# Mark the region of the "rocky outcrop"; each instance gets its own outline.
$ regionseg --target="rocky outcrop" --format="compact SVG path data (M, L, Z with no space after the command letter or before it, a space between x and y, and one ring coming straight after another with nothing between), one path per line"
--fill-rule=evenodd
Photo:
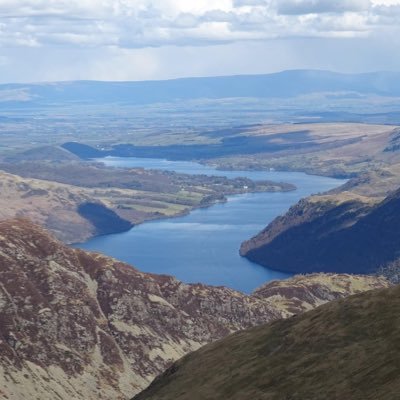
M241 254L253 261L262 265L279 270L298 273L323 272L354 273L370 273L376 271L378 267L396 259L400 250L400 238L398 234L398 228L400 221L400 192L398 190L376 205L377 199L358 196L349 197L348 193L329 196L316 196L302 201L290 209L286 215L278 218L259 234L241 246Z
M385 278L390 282L394 284L400 284L400 258L399 258L395 260L386 265L380 267L377 272L377 276L381 276Z
M285 399L302 400L340 399L363 400L398 400L400 390L400 345L399 341L400 333L399 315L400 311L400 285L391 288L373 291L333 302L301 315L234 334L216 343L210 344L178 361L152 383L149 388L133 399L138 400L219 400L223 399L238 400L281 400Z
M0 397L11 400L29 399L54 400L126 399L143 389L157 375L183 355L233 332L298 313L335 298L378 287L386 287L390 284L384 278L328 275L296 277L283 283L270 283L249 296L227 288L184 284L171 277L142 273L130 266L99 254L93 254L67 247L36 226L23 218L0 222Z
M387 277L378 276L338 274L311 274L307 275L298 275L289 279L269 282L254 291L252 295L265 299L281 312L284 317L288 317L298 313L308 311L328 302L346 297L350 294L354 294L387 286Z

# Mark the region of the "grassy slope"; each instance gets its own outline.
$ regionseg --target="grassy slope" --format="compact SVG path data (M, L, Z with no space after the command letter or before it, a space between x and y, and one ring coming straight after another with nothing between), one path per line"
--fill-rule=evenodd
M400 398L400 302L400 285L392 288L368 292L322 306L305 314L235 334L187 356L170 368L144 392L134 400L182 400L186 399L275 400L327 400L331 399L372 400L380 399L393 400Z

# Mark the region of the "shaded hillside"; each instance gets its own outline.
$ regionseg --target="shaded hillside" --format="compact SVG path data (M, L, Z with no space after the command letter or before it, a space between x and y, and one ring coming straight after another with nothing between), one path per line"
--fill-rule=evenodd
M223 340L207 346L179 361L153 382L149 388L133 399L137 400L219 400L223 399L238 400L335 400L340 399L363 400L398 400L400 391L400 285L392 288L362 294L327 304L305 314L235 334Z
M328 272L367 273L376 271L378 267L396 259L400 253L400 237L399 233L400 219L400 191L397 191L378 204L373 205L373 201L366 203L360 200L353 200L336 203L327 201L322 196L322 202L318 201L318 197L302 201L290 209L286 215L275 220L262 232L241 246L241 254L252 261L278 270L296 272Z
M157 375L183 355L230 333L301 312L332 299L375 288L389 286L383 278L329 275L299 277L283 282L270 283L251 296L223 287L184 284L171 277L141 273L130 266L104 256L66 247L38 227L23 219L0 222L0 398L11 400L31 399L50 400L73 400L126 399L145 387Z
M303 150L307 151L311 151L318 146L318 143L312 141L307 131L298 131L296 132L284 133L262 137L240 136L224 138L218 143L212 144L196 144L192 145L184 144L180 144L165 146L136 146L129 144L119 144L115 145L109 150L98 150L87 145L74 142L67 142L62 145L62 148L83 159L111 156L124 157L163 158L173 160L180 160L209 159L239 155L266 153L275 153L283 151ZM359 141L356 137L355 139L345 140L335 144L335 146L350 144Z
M96 232L100 235L104 235L113 233L118 232L122 232L127 231L134 226L128 221L123 219L117 214L113 211L103 205L98 203L87 202L79 205L77 210L78 214L90 222L96 228Z

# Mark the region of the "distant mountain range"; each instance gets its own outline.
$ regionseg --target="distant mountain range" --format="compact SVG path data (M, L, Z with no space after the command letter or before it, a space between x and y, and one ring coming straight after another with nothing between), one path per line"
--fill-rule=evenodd
M32 105L52 105L63 102L101 104L114 102L141 105L162 102L172 102L178 100L233 98L237 97L246 98L281 98L299 96L319 92L352 92L365 95L400 96L400 73L394 72L380 72L357 74L345 74L326 71L310 70L291 70L273 74L192 78L158 81L112 82L90 81L80 81L28 84L0 84L0 102L5 103Z

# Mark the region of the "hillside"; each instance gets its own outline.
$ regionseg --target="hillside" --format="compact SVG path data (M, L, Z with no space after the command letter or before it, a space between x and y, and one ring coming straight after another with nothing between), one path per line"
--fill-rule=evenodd
M245 157L221 160L222 165L236 167L253 165L256 169L260 165L288 169L298 168L305 171L327 174L342 174L351 178L343 185L325 194L317 194L301 201L290 208L288 212L272 221L265 229L241 245L240 254L259 264L279 270L299 273L320 272L342 272L365 273L374 272L380 267L398 258L400 246L396 229L400 203L399 199L400 175L399 129L394 127L376 127L370 126L368 131L362 125L350 124L316 124L308 135L319 143L314 152L268 157L255 157L252 161ZM259 135L268 135L268 129L259 127ZM354 142L342 143L352 137ZM328 148L322 149L324 143L329 145Z
M296 277L287 281L270 283L249 296L227 288L184 284L171 277L142 273L130 266L104 256L66 247L37 226L23 218L0 222L0 397L9 400L31 399L50 400L75 400L126 399L138 392L174 361L187 353L236 331L299 313L331 300L375 288L388 287L389 283L382 278L345 275L319 275Z
M329 196L323 196L319 202L318 196L304 200L291 208L287 214L274 220L268 227L255 237L241 245L241 254L253 261L265 266L284 271L299 272L339 272L370 273L376 271L380 267L398 258L400 246L400 239L398 233L398 228L400 221L400 191L396 191L381 202L373 199L360 197L347 199L343 197L341 202L329 201Z
M137 400L219 400L223 399L238 400L331 400L340 399L363 400L398 400L400 391L400 325L399 321L400 307L400 285L392 288L365 293L327 304L307 313L235 334L227 338L205 347L177 362L153 382L149 388L133 399Z
M195 134L187 132L184 138L174 135L154 135L152 144L144 144L139 135L135 135L135 140L129 137L107 142L103 140L93 147L89 141L65 142L62 147L82 159L110 156L164 158L171 160L202 160L223 169L252 170L268 170L272 168L281 170L302 171L314 174L342 177L352 177L376 169L381 169L400 163L400 153L394 144L399 133L398 127L393 125L381 125L353 123L311 123L277 124L259 124L214 131L205 131Z
M236 154L221 154L219 158L211 160L223 169L256 169L263 170L271 168L278 170L301 171L312 174L353 178L361 178L365 181L352 181L353 186L357 186L358 194L375 195L382 192L381 182L394 181L395 185L400 186L399 174L400 148L396 144L399 139L399 127L394 125L375 125L367 123L318 123L318 119L312 124L299 123L270 125L265 124L244 128L239 132L240 136L250 138L258 143L258 149L251 154L247 154L243 151ZM393 190L393 186L388 190Z

